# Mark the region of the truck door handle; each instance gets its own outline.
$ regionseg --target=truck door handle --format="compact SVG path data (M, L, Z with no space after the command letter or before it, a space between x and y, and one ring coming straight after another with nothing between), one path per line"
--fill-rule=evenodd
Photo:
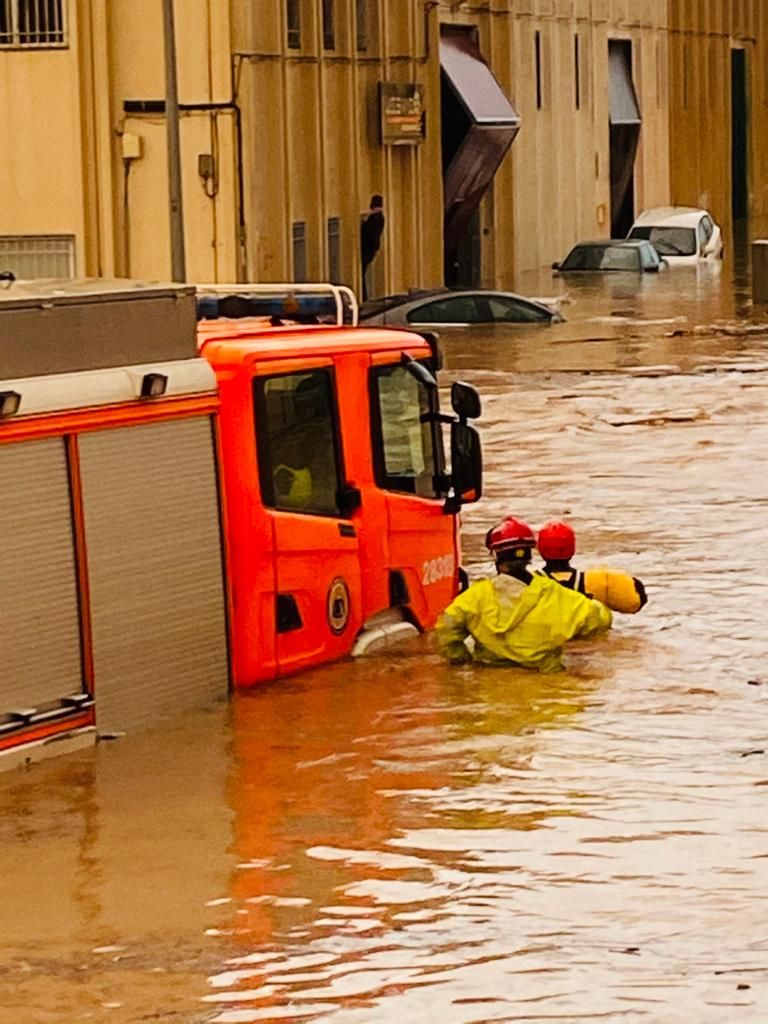
M354 525L347 523L339 523L338 526L339 532L342 537L356 537L356 531Z

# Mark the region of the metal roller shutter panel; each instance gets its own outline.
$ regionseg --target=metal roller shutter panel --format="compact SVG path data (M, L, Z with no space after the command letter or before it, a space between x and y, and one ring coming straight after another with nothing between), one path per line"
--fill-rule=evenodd
M65 445L61 438L0 445L0 478L4 482L0 502L0 557L3 584L0 590L0 650L3 659L0 680L0 717L20 707L38 707L82 691L82 677L78 601L70 493Z
M125 730L189 708L202 706L228 693L228 658L219 512L212 426L208 416L104 431L80 436L80 454L93 629L96 723L100 731Z

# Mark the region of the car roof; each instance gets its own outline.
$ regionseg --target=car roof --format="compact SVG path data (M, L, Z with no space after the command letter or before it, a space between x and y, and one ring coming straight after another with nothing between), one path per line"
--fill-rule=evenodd
M537 299L532 298L502 289L466 288L451 289L447 288L441 288L430 290L415 290L397 295L387 296L367 302L361 307L360 318L362 320L388 312L396 308L416 305L420 305L430 299L443 299L460 297L465 295L500 296L536 307L552 311L549 307Z
M619 247L638 248L651 243L644 239L631 239L623 238L621 239L606 239L586 241L580 242L573 246L573 249L579 248L604 247Z
M434 289L413 289L407 292L393 294L379 297L365 301L360 308L360 317L364 318L379 315L399 306L436 296L454 294L458 293L446 288L436 288Z
M633 226L648 226L657 227L662 226L695 227L703 215L708 215L706 210L689 207L660 207L642 212L635 221Z

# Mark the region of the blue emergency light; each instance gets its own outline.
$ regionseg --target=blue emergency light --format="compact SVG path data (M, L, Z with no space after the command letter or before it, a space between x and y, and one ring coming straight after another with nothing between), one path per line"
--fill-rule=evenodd
M333 294L323 295L283 293L268 294L230 293L225 295L211 294L199 294L197 298L197 320L213 320L221 318L236 319L251 317L270 317L307 323L335 323L337 318L337 304Z

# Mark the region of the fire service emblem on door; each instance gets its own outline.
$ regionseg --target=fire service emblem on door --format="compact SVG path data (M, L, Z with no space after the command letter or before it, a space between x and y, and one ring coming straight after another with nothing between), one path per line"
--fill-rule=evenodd
M327 603L327 616L329 625L333 633L339 635L344 631L348 623L350 614L350 596L348 586L343 578L337 577L332 582L328 592Z

